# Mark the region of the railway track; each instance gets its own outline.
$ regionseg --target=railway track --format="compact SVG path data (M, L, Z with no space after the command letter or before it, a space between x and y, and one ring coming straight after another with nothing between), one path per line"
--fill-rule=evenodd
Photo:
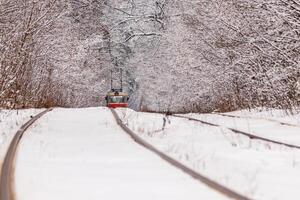
M240 134L249 137L250 139L254 139L263 141L276 144L279 145L281 145L292 148L300 149L300 146L278 141L263 137L255 135L254 134L239 130L234 128L224 126L226 127L224 128L226 128L237 134ZM225 127L223 126L218 124L213 123L202 120L189 117L178 115L171 115L174 117L180 118L187 119L191 121L194 121L199 122L203 124L215 127Z
M210 179L188 167L171 157L159 150L149 143L140 137L126 126L122 121L115 110L111 109L111 111L118 125L137 143L157 155L170 164L177 168L181 170L195 179L224 195L230 198L244 200L248 200L249 198L233 190ZM4 161L1 173L0 182L0 200L15 200L13 188L13 179L14 163L16 151L19 143L27 129L39 119L47 113L53 109L49 109L42 112L35 116L27 122L18 130L13 139L10 145L6 155ZM233 128L227 127L226 128L236 133L244 135L252 139L256 139L277 144L286 146L288 147L300 149L300 146L285 143L258 136L242 131ZM221 125L189 117L178 115L171 115L174 117L187 119L193 121L199 122L207 125L217 127L221 127ZM244 118L239 116L236 118ZM228 117L236 117L234 116L227 116ZM281 125L287 125L286 123ZM226 116L221 114L221 116Z
M135 133L124 124L114 109L110 109L117 123L134 141L145 148L154 153L170 164L177 168L181 170L195 179L206 185L216 191L230 198L234 199L245 200L249 200L249 198L238 193L237 192L210 179L188 167L176 160L159 150L149 143L144 140Z
M4 160L1 172L0 183L0 200L15 200L13 188L13 177L14 163L16 151L18 147L18 145L26 130L39 119L47 113L53 109L48 109L44 111L31 118L30 120L23 125L21 127L17 132L14 137L9 147L5 157Z

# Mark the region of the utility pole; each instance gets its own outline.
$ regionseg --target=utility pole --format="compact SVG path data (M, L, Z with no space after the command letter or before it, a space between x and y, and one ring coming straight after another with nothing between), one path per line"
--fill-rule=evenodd
M121 85L121 92L123 92L123 78L122 77L123 69L121 67L120 71L121 69L120 74L121 78L120 76Z
M112 78L113 74L113 71L111 69L111 91L113 88L113 76Z

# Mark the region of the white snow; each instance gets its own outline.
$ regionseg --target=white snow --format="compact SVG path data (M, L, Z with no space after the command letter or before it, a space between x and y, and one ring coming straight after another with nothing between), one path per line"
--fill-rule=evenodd
M256 108L257 109L247 110L242 110L226 113L224 114L228 114L236 116L240 116L244 117L270 120L275 120L279 122L289 123L300 127L300 119L299 108L294 108L296 109L292 111L286 110L276 109Z
M236 129L259 136L270 139L300 146L300 124L294 123L300 120L300 115L295 115L287 117L286 115L283 119L279 118L277 121L275 117L267 118L269 117L261 117L239 118L235 118L217 115L218 114L204 114L200 115L196 114L188 114L188 116L202 120L208 122L221 125L222 126ZM292 122L294 126L283 125L279 122ZM265 112L264 115L268 115ZM279 112L276 113L279 114Z
M158 148L188 165L197 171L253 199L275 200L288 199L296 199L300 194L299 188L300 182L300 151L286 147L250 139L244 136L238 135L223 127L211 127L200 123L178 118L171 117L165 118L167 123L163 131L163 121L164 115L145 113L140 113L127 109L118 109L119 114L127 125L133 130ZM271 137L274 133L274 138L284 140L290 142L296 142L300 136L300 129L292 128L286 126L282 126L266 120L250 119L246 121L226 117L222 117L212 114L208 115L196 114L188 114L191 116L212 122L247 130L256 131L266 134Z
M14 135L23 124L29 120L30 120L30 116L32 116L40 112L42 112L42 109L27 109L25 110L0 110L0 168L1 166L3 161L7 150Z
M56 109L45 116L31 128L27 131L26 136L22 138L17 154L15 173L15 183L16 199L25 200L65 200L69 199L76 200L97 200L102 199L109 200L116 199L141 200L154 200L211 199L227 199L223 196L170 165L154 154L135 143L115 122L111 113L107 108L90 108L88 109Z

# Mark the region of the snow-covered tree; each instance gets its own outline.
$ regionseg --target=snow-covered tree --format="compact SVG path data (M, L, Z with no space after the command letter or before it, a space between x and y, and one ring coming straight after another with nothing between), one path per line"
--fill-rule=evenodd
M54 100L54 94L51 98L49 93L54 92L50 80L45 78L51 76L52 66L47 62L45 49L47 46L42 46L41 35L48 31L54 20L60 16L61 8L58 7L56 0L42 1L29 1L23 2L11 0L4 0L0 2L0 89L0 105L8 107L43 106L51 106Z
M19 105L37 106L31 102L53 102L57 105L78 106L92 106L103 105L104 96L110 85L110 70L115 71L116 80L120 69L124 71L125 88L131 93L130 106L135 109L158 111L174 111L178 112L191 111L209 112L215 110L229 110L260 106L272 106L290 108L297 103L297 81L299 74L299 2L292 0L193 0L187 1L171 0L74 0L62 1L58 0L30 1L23 2L4 0L0 2L0 24L1 98L1 106L8 102L13 102ZM59 101L52 97L58 97Z

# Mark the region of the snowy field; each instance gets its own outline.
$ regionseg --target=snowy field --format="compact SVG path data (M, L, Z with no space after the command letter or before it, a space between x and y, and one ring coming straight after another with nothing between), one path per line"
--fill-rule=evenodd
M226 114L234 116L242 116L242 118L236 118L223 116L216 114L204 114L200 115L196 114L191 114L185 115L193 118L200 119L204 121L216 124L222 125L222 126L240 130L249 133L266 138L291 144L300 146L300 114L290 115L284 111L278 110L274 110L258 112L251 112L243 110L238 112L226 113ZM283 125L282 123L288 123Z
M110 111L106 108L90 108L86 109L55 109L43 117L27 130L25 135L22 139L17 152L15 172L15 182L16 200L31 200L100 199L181 199L224 199L225 197L171 166L152 153L137 144L118 127ZM262 111L239 111L226 114L244 117L240 118L227 117L216 114L187 114L187 116L222 125L219 127L213 127L184 119L160 114L146 113L141 113L128 109L117 109L118 113L126 125L149 142L169 155L206 176L252 199L267 200L297 199L300 194L298 187L300 183L300 154L299 150L255 140L231 132L226 127L242 130L262 136L300 145L300 115L296 114L292 115L280 110ZM10 111L2 110L0 114L0 157L2 161L13 136L20 126L42 110L28 110ZM292 126L283 125L279 122L291 123Z
M265 120L270 119L282 120L289 123L297 124L299 120L300 115L288 115L283 111L274 110L261 112L257 111L243 111L227 114L236 115L250 116L254 118L243 119L226 117L213 114L208 115L192 114L187 115L207 121L224 125L224 127L212 127L200 123L178 118L171 117L165 118L166 123L164 128L164 115L158 114L140 113L127 109L118 109L118 112L127 126L146 139L158 148L175 158L183 162L197 171L253 199L270 199L274 200L291 199L296 199L300 194L298 186L300 185L300 151L286 147L250 139L244 136L238 135L225 128L230 127L257 133L266 136L300 145L300 127L295 127L283 126L278 123Z
M298 108L297 110L292 112L284 110L278 109L270 109L258 108L251 111L247 110L242 110L231 112L225 113L227 114L235 116L239 116L246 117L254 119L263 119L274 120L288 123L298 125L300 126L300 117L299 113L300 111Z
M25 110L17 110L19 111L13 110L0 110L0 166L2 166L2 163L4 159L6 152L12 139L14 135L23 124L29 120L30 120L30 116L33 116L40 112L44 111L40 109L27 109Z
M21 200L84 200L97 200L101 199L110 200L152 200L215 199L219 200L227 198L204 185L170 165L154 154L135 143L116 123L110 111L106 108L90 108L86 109L55 109L46 115L27 131L26 137L22 138L17 154L15 172L15 183L16 199Z

